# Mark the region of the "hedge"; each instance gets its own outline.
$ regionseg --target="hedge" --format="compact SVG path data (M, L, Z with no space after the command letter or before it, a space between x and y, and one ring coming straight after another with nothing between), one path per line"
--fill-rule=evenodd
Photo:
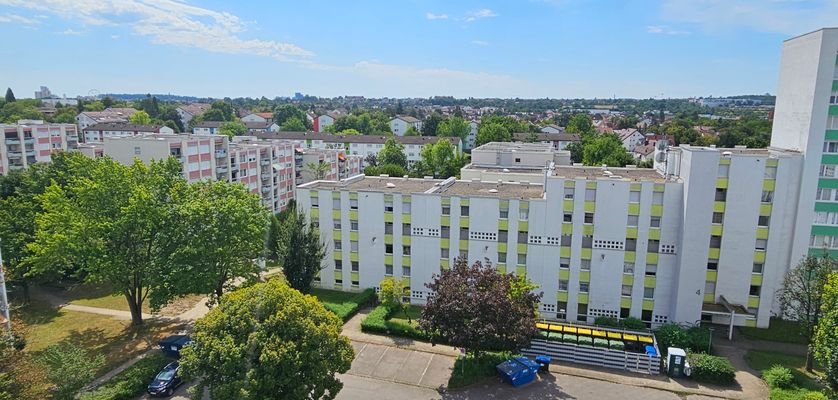
M390 317L389 312L386 307L379 305L368 314L361 324L361 328L363 332L384 334L404 337L426 341L430 341L430 336L423 331L411 325L402 324L393 322L388 319Z
M593 343L595 347L609 347L609 342L607 339L595 338L594 337Z
M688 353L688 360L692 370L691 377L697 381L721 385L729 385L735 382L735 369L727 358L714 356L702 353Z
M340 303L320 300L324 307L335 314L345 322L355 315L360 309L374 301L376 297L374 289L369 288L357 293L348 300Z
M594 324L600 326L618 328L623 328L633 330L647 330L646 323L639 319L634 317L628 317L623 319L619 319L611 317L606 317L602 316L596 318Z
M152 354L140 360L136 363L122 372L113 377L110 381L91 392L82 393L79 397L80 400L132 400L145 391L150 381L162 367L168 364L171 360L160 354Z
M693 327L687 329L675 324L664 324L655 331L655 335L660 349L665 355L669 347L681 348L688 351L706 353L710 352L710 332L707 328Z
M779 365L775 365L770 368L762 372L762 376L770 388L789 389L795 386L794 377L790 369Z

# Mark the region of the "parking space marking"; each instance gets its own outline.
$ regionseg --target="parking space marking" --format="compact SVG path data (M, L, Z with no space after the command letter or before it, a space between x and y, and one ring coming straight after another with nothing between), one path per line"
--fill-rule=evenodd
M416 385L420 385L422 380L425 376L435 355L433 354L432 354L427 363L422 373L422 374L416 384Z

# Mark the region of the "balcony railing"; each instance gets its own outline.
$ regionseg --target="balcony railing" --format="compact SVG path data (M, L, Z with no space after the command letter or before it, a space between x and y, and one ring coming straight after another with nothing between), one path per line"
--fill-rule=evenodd
M261 189L262 193L269 193L271 191L271 187L265 186L264 185Z
M5 140L6 144L20 144L21 142L19 139L15 138L8 138Z
M271 164L271 160L267 159L263 159L260 161L260 165L265 166L267 166Z
M228 172L228 168L225 166L220 166L216 168L216 172L219 173L226 173Z
M29 138L24 138L24 143L27 144L33 144L34 142L34 138L28 137Z
M7 156L10 159L18 159L22 158L22 154L18 151L16 152L9 152Z
M216 158L220 158L228 156L226 150L217 150L215 153Z
M33 150L27 150L26 153L27 156L35 156L35 151Z

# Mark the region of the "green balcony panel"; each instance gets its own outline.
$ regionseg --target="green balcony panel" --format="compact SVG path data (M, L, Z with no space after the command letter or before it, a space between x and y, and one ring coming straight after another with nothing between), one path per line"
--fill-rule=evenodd
M463 216L459 217L459 226L462 228L468 228L469 226L469 217L461 217Z
M636 252L634 251L625 251L624 254L624 261L627 262L632 262L632 263L636 261Z
M838 203L824 202L816 202L815 205L815 211L818 212L834 212L838 213Z
M721 188L725 189L728 188L729 179L726 177L720 177L716 179L716 188Z
M658 263L658 253L647 253L646 258L646 263L648 264L652 264L657 265Z
M526 275L526 266L522 266L518 265L520 266L516 266L516 275L521 277L525 277Z
M402 262L402 266L410 266L411 264L411 260L410 256L404 255L403 254L401 264Z
M358 231L350 231L350 240L355 241L357 241L359 237L359 235Z
M838 116L838 105L831 105L829 108L829 115L832 116Z
M620 304L621 308L631 308L632 302L632 301L630 297L622 296L621 299Z
M762 286L763 280L763 275L761 274L752 274L751 281L751 285L758 286Z
M628 208L628 214L631 215L639 215L640 213L640 204L638 203L629 203Z
M412 197L408 195L402 195L402 202L408 202L408 203L412 202Z
M822 178L818 180L818 188L838 188L838 179L834 179Z
M755 251L754 254L754 262L757 263L764 263L765 261L765 251Z
M468 240L459 240L458 243L459 249L462 250L467 250L468 248Z
M715 303L715 293L705 293L704 295L703 302L706 303Z
M506 264L502 263L500 263L496 265L496 268L499 273L504 274L506 273Z
M710 281L715 282L717 279L717 275L718 275L716 270L708 270L706 273L706 281Z
M758 227L757 230L757 236L756 234L757 239L767 239L769 234L769 228L767 227Z
M337 260L342 260L342 251L335 251L334 253L333 251L334 259Z
M359 272L352 272L350 273L351 277L351 280L354 281L359 281Z
M767 179L763 181L763 190L766 191L774 191L776 186L776 181L772 179Z
M440 217L440 222L441 226L450 226L450 216L444 215Z
M402 236L402 241L401 239L402 245L408 245L408 246L412 244L412 237L410 236Z
M516 249L518 254L527 254L528 249L528 245L524 243L519 243L518 245L517 243Z
M392 212L385 212L384 215L384 221L386 222L393 223L394 221L394 217Z
M584 224L583 227L583 235L588 236L592 236L594 233L594 225L592 224Z
M725 210L725 202L719 201L715 201L714 204L713 211L715 212L719 212L723 213Z
M586 189L596 189L597 187L597 182L593 181L589 181L587 182L586 183Z
M662 216L663 206L664 205L658 204L652 204L651 207L651 213L650 211L651 216L655 216L659 217Z
M385 244L393 244L393 235L389 234L385 234L384 236L384 240Z
M518 222L518 230L523 232L527 232L529 230L528 221L520 220Z
M760 207L760 216L770 216L772 212L772 205L770 204L761 204Z
M460 198L460 205L462 206L466 206L470 205L470 200L467 198Z
M358 219L358 211L356 210L350 210L349 213L350 220L357 221Z
M659 228L649 228L648 234L648 238L652 240L660 240L661 234L661 229Z
M584 204L584 211L587 213L594 213L596 208L596 203L593 201L585 201Z
M560 257L569 258L571 257L571 248L567 246L562 246L560 249Z
M508 228L509 222L508 224L508 219L499 219L498 222L498 229L501 230L507 230L508 232L509 226Z
M664 192L665 188L665 185L661 183L655 183L653 187L653 191L656 192Z
M638 233L638 229L635 227L630 227L626 228L626 238L635 238L636 240Z
M579 281L582 282L590 282L590 271L580 271L579 274Z
M821 164L838 164L838 154L823 154L821 158Z
M562 223L562 234L565 235L571 235L573 231L573 224L571 223Z
M393 255L385 255L384 258L384 263L388 265L393 265L393 261L394 261Z
M827 130L825 135L825 139L828 140L838 140L838 129L834 130Z
M350 192L349 194L349 198L352 199L358 199L358 193L356 192Z
M440 247L443 248L450 248L450 239L446 238L442 238L441 240L440 238Z
M577 302L580 304L588 304L589 298L588 294L586 293L581 293L577 295Z
M573 204L573 199L564 199L563 202L563 211L570 212L572 212L574 203Z
M557 294L557 299L558 301L567 302L568 300L568 292L566 291L559 291Z
M634 276L630 274L623 274L622 280L622 284L625 285L633 285L634 281Z
M441 259L440 262L440 267L444 270L448 269L450 265L450 261L447 259Z
M402 277L401 280L402 286L406 288L410 288L410 285L411 281L409 276L405 276L407 277Z
M590 248L583 248L581 249L581 253L580 255L581 259L590 260L592 259L592 249Z
M333 239L340 240L342 237L342 230L338 229L334 229L332 233L333 237Z
M358 262L359 261L359 257L357 252L350 252L350 261Z
M337 280L342 280L343 275L342 272L343 271L337 270L335 271L334 272L334 279Z
M723 232L723 226L720 224L715 224L711 225L711 235L714 236L722 236Z
M508 251L508 243L504 242L500 242L502 243L498 243L497 248L498 248L498 252L507 253Z
M638 183L631 183L630 186L630 191L640 191L642 188L642 184Z
M656 287L656 277L654 276L645 276L644 279L644 287L651 288L652 288Z
M340 199L341 195L341 192L337 191L333 191L332 194L332 199Z
M708 253L708 258L711 259L719 259L720 253L720 249L718 248L709 248Z
M729 159L731 158L722 158L719 160L719 164L722 165L729 165L731 160Z
M654 308L654 300L648 299L644 299L642 305L642 309L645 310L653 310Z
M319 208L312 208L309 211L311 219L312 218L319 218Z
M760 303L760 300L759 296L749 296L747 307L750 308L758 308Z
M565 279L565 280L569 279L570 272L569 269L560 269L559 272L559 279Z
M572 188L576 186L576 182L573 180L566 180L564 183L564 187L570 187Z
M838 236L838 226L812 225L811 232L812 236L813 235Z
M332 219L335 220L341 220L341 211L339 210L333 210L332 213Z

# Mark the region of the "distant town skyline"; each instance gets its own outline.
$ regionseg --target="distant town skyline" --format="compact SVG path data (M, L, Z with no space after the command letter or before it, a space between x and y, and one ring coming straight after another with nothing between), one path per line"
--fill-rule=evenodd
M32 97L40 85L48 86L54 94L74 97L94 90L103 93L165 93L202 97L289 97L298 92L324 97L355 95L370 97L428 97L433 96L523 98L675 98L776 93L781 41L822 27L838 25L838 2L831 0L808 1L716 0L601 1L543 0L504 2L497 0L446 2L436 0L393 2L245 2L154 0L99 1L95 0L0 0L0 34L9 39L0 50L0 86L10 86L19 97Z

